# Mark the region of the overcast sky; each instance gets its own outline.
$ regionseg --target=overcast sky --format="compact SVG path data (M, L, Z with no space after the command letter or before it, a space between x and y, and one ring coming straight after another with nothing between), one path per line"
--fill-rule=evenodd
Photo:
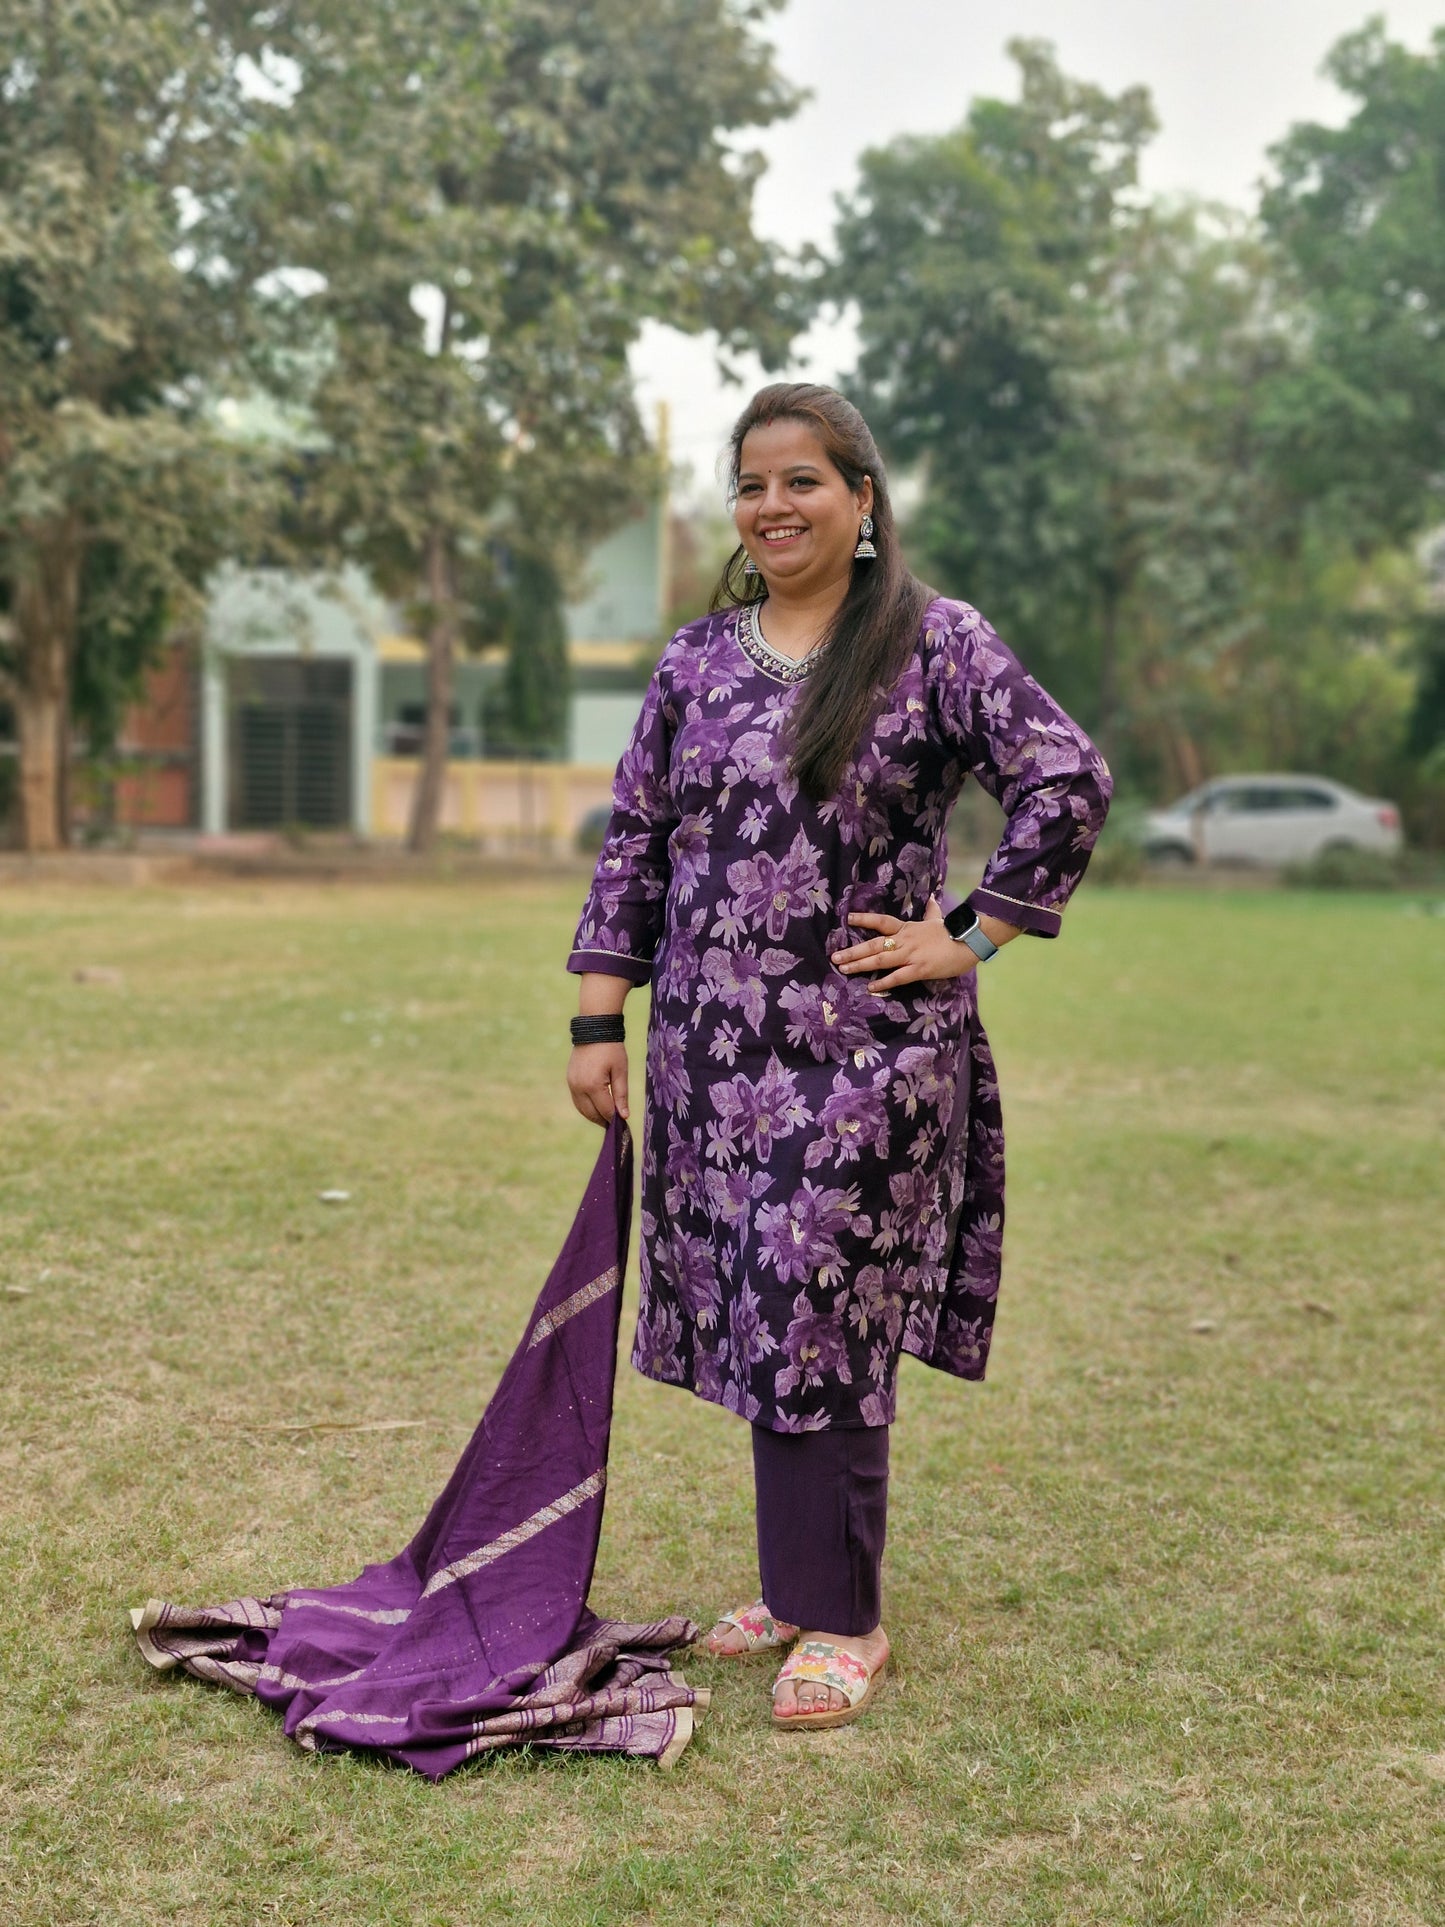
M758 139L771 163L755 200L758 229L786 244L829 241L836 194L852 189L859 153L905 132L940 132L958 124L975 94L1014 96L1016 72L1004 49L1013 36L1053 41L1065 72L1115 91L1138 82L1150 88L1162 129L1144 156L1145 185L1155 191L1193 193L1252 208L1269 146L1299 119L1339 121L1348 104L1318 72L1329 47L1375 11L1384 12L1392 36L1419 50L1445 21L1445 0L1251 0L1241 7L1214 0L1014 0L1011 6L956 0L792 0L771 26L783 72L813 95L798 115ZM633 356L640 396L649 411L662 398L671 404L674 457L692 466L695 492L715 496L715 460L745 391L719 383L708 344L650 327ZM820 327L805 345L797 372L828 381L847 371L854 347L849 329Z

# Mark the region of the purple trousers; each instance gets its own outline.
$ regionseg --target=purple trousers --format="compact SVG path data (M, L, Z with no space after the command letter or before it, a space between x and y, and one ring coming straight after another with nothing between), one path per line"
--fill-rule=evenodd
M890 1427L885 1426L787 1434L752 1426L761 1594L772 1617L809 1629L849 1636L873 1632L881 1619L881 1567L886 1531Z

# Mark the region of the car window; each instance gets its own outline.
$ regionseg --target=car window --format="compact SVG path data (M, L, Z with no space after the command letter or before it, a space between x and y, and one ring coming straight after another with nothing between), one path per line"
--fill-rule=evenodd
M1216 807L1231 813L1259 814L1279 809L1284 793L1276 786L1262 785L1238 785L1219 792Z
M1280 792L1283 799L1282 807L1294 810L1327 811L1338 807L1338 799L1331 793L1317 787L1305 785L1287 787Z

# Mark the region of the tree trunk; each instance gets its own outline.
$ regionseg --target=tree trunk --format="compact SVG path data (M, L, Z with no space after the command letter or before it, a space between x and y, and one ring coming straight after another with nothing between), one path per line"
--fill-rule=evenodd
M1097 737L1099 746L1108 761L1117 755L1118 698L1118 641L1120 596L1117 583L1111 574L1106 574L1102 587L1101 634Z
M457 622L454 575L446 532L436 527L428 534L425 559L427 596L430 606L427 645L426 713L421 764L414 793L408 835L408 848L421 853L433 847L438 827L449 752Z
M61 847L60 781L60 747L65 707L63 700L46 693L36 693L27 687L20 690L13 705L19 740L20 789L22 846L29 853L48 853Z
M1171 732L1171 744L1183 789L1188 792L1197 788L1205 781L1205 769L1202 754L1191 736L1180 727Z
M1205 780L1205 764L1201 748L1177 717L1169 713L1166 697L1170 679L1167 666L1156 657L1150 656L1142 663L1139 674L1155 700L1155 747L1161 754L1176 793L1187 793L1199 787Z
M74 780L74 736L70 712L69 685L70 678L67 674L67 688L59 726L56 752L57 760L56 807L58 839L61 847L70 848L73 841Z
M26 566L15 585L14 622L17 661L13 704L19 741L22 839L25 850L37 854L60 848L65 838L64 790L66 779L70 668L75 644L81 555L78 531L68 522L34 532L25 546Z

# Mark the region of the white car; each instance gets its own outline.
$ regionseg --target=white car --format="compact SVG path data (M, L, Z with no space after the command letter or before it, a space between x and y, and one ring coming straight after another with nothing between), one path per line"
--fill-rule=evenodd
M1141 838L1146 856L1160 862L1246 862L1264 864L1304 862L1329 849L1356 849L1389 856L1400 850L1402 838L1399 810L1389 801L1365 797L1329 779L1308 776L1271 774L1218 778L1199 787L1166 810L1148 813Z

